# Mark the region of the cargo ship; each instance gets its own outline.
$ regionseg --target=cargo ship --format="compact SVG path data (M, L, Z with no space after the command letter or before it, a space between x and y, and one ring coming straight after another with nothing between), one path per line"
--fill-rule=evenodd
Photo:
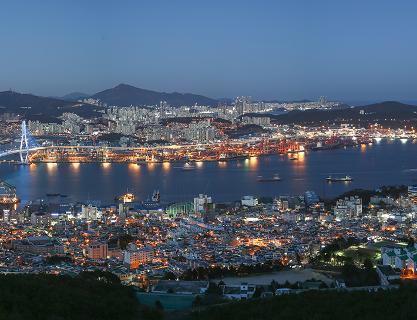
M244 155L236 154L232 155L228 154L220 154L218 160L219 162L223 162L236 160L247 159L248 157L248 155L242 154Z
M342 145L340 142L328 143L324 143L324 144L320 141L318 142L317 142L316 146L311 147L311 150L315 151L324 150L329 150L336 149L342 147Z
M326 179L326 181L331 182L349 182L353 181L352 177L351 177L347 175L343 177L336 177L328 176Z

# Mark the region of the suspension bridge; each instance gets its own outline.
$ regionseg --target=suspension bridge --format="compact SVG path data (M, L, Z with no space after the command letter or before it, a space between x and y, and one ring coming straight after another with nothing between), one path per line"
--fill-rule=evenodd
M26 121L24 120L21 125L20 145L10 149L6 150L0 151L0 158L6 157L6 156L18 154L21 161L12 161L17 162L23 164L29 164L29 152L37 150L41 148L38 144L35 138L30 134L26 124Z

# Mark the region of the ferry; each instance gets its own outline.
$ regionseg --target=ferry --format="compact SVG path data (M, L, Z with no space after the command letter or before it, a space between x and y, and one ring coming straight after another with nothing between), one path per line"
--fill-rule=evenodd
M343 177L336 177L328 176L326 179L326 181L331 182L349 182L353 181L353 178L347 175Z
M260 182L274 182L281 181L281 179L278 174L274 174L273 176L269 178L261 176L258 176L258 177L257 181Z

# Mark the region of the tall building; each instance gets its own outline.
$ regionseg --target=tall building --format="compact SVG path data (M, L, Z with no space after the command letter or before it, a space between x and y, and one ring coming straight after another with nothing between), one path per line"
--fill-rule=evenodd
M98 209L98 208L90 204L88 205L82 205L81 210L81 218L92 221L90 220L97 220L100 216Z
M213 203L212 200L212 198L208 196L203 194L199 194L199 196L195 198L194 199L194 212L198 213L200 212L204 212L207 208L207 207Z
M337 220L349 219L350 218L359 217L362 213L362 199L356 196L354 197L347 198L349 197L347 197L343 199L338 199L334 208L334 214Z
M238 115L242 115L245 113L251 112L251 97L247 96L240 96L235 99L235 108Z
M89 259L93 259L97 260L102 259L107 259L108 255L108 247L107 243L94 242L89 245L87 249L87 256Z
M148 248L140 248L142 249L137 248L135 244L130 244L123 254L123 261L125 265L129 266L130 269L136 269L141 265L146 264L152 262L152 261L154 257L154 253L152 249Z

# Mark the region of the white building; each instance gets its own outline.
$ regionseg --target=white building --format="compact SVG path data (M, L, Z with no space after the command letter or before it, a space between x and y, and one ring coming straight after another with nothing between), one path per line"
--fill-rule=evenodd
M92 220L96 220L100 218L101 216L101 211L99 214L99 211L97 207L90 205L82 205L81 210L81 219Z
M253 207L258 205L258 199L256 197L252 196L243 196L241 200L241 204L242 206Z
M141 265L146 264L152 262L152 261L154 257L154 253L152 249L148 248L140 248L142 249L137 248L135 244L130 244L127 249L123 253L123 260L124 264L129 266L131 270L132 269L136 269Z
M205 211L208 205L213 203L211 197L203 194L199 194L199 196L193 199L194 207L194 212L196 212L196 213Z
M334 208L334 214L337 220L349 219L350 218L359 217L362 213L362 199L356 196L354 197L347 198L349 197L347 197L343 199L338 199Z
M391 266L392 268L399 269L403 272L402 273L416 277L417 275L417 243L416 245L403 248L399 247L382 247L381 249L382 261L384 266Z
M246 300L250 298L254 295L256 289L255 285L250 285L246 283L242 283L239 285L225 285L223 289L223 293L224 297L225 297L232 300L240 300L244 299Z

